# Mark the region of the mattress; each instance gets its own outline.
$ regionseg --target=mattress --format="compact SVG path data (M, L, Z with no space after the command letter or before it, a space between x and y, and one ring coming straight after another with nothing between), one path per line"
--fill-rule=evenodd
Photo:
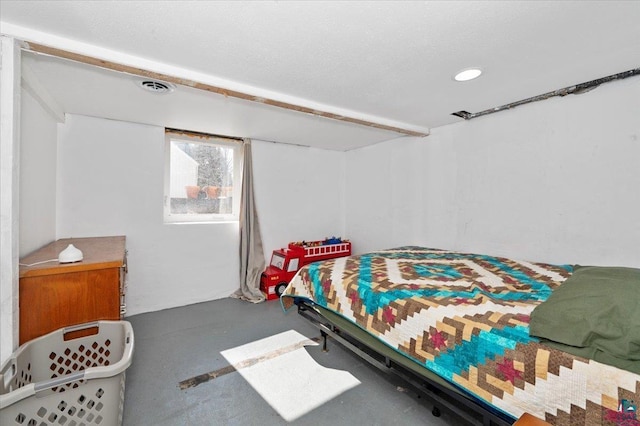
M545 344L528 333L531 311L547 299L572 273L573 266L522 261L499 257L418 247L402 247L393 249L310 264L298 271L283 294L282 301L286 309L298 298L339 315L388 347L420 366L436 374L448 383L515 419L527 412L554 424L618 424L633 419L621 409L640 400L640 375L564 352Z

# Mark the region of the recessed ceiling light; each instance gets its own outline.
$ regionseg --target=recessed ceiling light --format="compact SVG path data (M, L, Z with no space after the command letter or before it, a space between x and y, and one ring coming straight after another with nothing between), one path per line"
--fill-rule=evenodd
M469 68L459 72L454 76L454 80L462 82L463 81L467 81L472 80L478 77L482 74L482 70L478 68Z

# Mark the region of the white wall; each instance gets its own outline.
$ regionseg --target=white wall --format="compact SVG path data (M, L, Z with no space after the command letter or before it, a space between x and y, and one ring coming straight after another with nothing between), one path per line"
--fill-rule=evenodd
M324 239L333 236L345 237L345 189L344 152L325 150L259 141L254 141L252 145L254 175L255 199L258 210L265 254L268 262L273 250L285 246L292 241Z
M18 292L19 226L19 196L20 118L20 99L21 59L20 48L14 39L1 35L0 40L0 99L0 288L0 364L4 362L18 345Z
M640 119L640 82L637 77L601 86L586 94L551 99L453 125L433 129L431 136L423 139L395 140L347 154L347 231L358 244L359 251L416 243L428 246L487 253L541 261L609 265L640 266ZM395 204L380 206L376 195L381 190L390 194ZM407 231L407 224L412 224L413 232Z
M238 286L237 223L205 224L163 224L163 212L165 148L164 128L68 114L66 122L60 129L58 144L58 215L57 220L58 238L118 235L126 235L129 267L127 301L128 315L198 302L227 296Z
M406 245L419 244L422 240L422 230L425 225L422 215L422 208L425 182L423 176L424 140L416 138L400 138L366 148L346 152L346 184L347 201L346 218L347 224L346 233L352 239L353 249L357 253Z
M60 127L58 143L58 210L57 220L58 238L110 235L126 235L129 254L129 287L127 297L128 315L226 297L238 288L238 223L202 224L163 224L164 128L74 115L69 115L64 126ZM343 163L340 153L301 148L256 141L253 148L257 207L261 216L262 231L268 258L271 249L292 239L309 238L342 232L344 228L343 209L334 199L344 200L344 192L338 188L343 180ZM303 195L301 191L310 189L312 193Z
M22 90L21 103L21 113L22 117L20 151L20 214L19 237L19 253L21 257L55 240L56 236L56 200L57 138L57 122L28 91Z

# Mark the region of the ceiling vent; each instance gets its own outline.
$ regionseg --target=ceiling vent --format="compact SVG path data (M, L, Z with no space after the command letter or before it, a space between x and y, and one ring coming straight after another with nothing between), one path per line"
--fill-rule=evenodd
M139 80L137 83L140 87L147 91L158 94L163 94L170 93L174 91L176 86L170 83L163 82L155 80L143 79L145 80Z

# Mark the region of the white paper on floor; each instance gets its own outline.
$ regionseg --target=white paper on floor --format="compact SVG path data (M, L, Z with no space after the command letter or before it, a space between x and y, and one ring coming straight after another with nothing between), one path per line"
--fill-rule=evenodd
M304 346L317 346L317 343L293 330L292 330L221 352L227 361L234 366L243 377L269 404L281 416L287 421L292 421L361 383L349 372L322 367L305 350Z

